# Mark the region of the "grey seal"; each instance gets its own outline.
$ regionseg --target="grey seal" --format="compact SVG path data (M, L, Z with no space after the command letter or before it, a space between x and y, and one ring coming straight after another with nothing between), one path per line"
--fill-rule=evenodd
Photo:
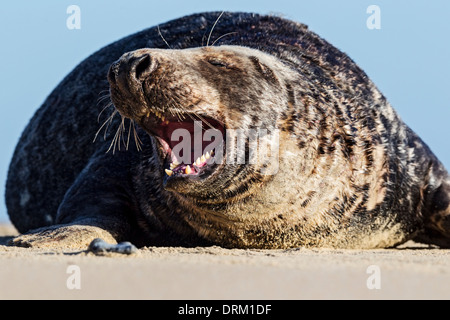
M200 246L217 245L229 248L290 248L295 247L378 248L393 247L410 239L450 247L450 180L445 168L428 147L400 118L386 99L365 74L350 58L301 24L278 17L226 12L194 14L129 36L98 51L75 68L55 89L36 113L23 133L12 159L7 182L6 201L10 218L22 235L12 241L13 245L45 247L85 247L96 237L111 243L129 241L138 246ZM249 162L252 151L249 138L244 144L243 162L230 162L228 157L237 145L237 132L246 137L263 128L267 137L278 134L277 160ZM201 126L200 147L174 154L181 138L172 139L177 129L195 135L196 124ZM208 128L223 136L220 142L205 136ZM97 99L102 91L111 108Z

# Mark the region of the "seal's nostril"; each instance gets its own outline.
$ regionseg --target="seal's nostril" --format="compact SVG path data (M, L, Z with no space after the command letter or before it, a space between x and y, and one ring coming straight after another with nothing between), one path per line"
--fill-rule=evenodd
M115 62L110 66L107 77L110 84L116 84L116 80L119 63L120 62Z
M135 78L141 81L145 80L145 78L147 78L151 72L151 59L150 54L145 54L136 61L135 72Z

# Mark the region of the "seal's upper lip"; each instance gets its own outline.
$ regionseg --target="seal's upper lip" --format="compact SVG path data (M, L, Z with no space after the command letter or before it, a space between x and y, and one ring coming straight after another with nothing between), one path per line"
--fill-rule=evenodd
M164 171L168 177L187 176L191 178L202 176L207 172L211 173L212 169L217 167L217 159L214 158L215 154L215 150L211 148L211 140L203 140L205 130L210 129L219 130L223 139L219 144L224 145L225 133L225 128L222 122L204 115L200 116L195 114L183 113L179 113L175 116L168 112L162 112L156 109L149 109L145 116L140 120L140 124L146 131L157 139L160 145L164 160ZM177 152L173 152L175 147L182 142L186 143L185 138L181 141L177 138L173 139L173 135L176 129L183 129L185 133L189 133L190 143L190 155L183 155L182 159L178 158L181 156ZM196 145L197 141L194 135L200 131L202 134L201 146ZM197 149L201 147L201 151Z

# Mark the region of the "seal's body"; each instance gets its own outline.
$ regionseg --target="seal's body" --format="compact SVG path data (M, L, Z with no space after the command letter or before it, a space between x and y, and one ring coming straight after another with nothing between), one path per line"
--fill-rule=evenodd
M300 24L276 17L239 13L226 13L217 21L218 13L205 13L182 18L123 39L99 51L84 61L55 89L35 115L21 137L10 167L6 196L9 216L20 232L32 231L15 239L13 244L27 246L85 246L99 235L109 241L129 240L138 245L217 245L236 248L285 248L303 246L353 248L391 247L411 239L450 247L450 182L446 170L425 144L401 120L380 92L351 59ZM248 138L244 145L244 162L232 161L240 137L250 138L256 129L264 129L260 142L276 135L276 148L272 144L270 161L250 161L252 149ZM180 140L179 131L194 135L200 125L200 151L192 147L176 154ZM99 93L108 89L115 108L109 118L104 103L97 103ZM102 128L97 121L99 115L106 119ZM207 133L217 134L213 140Z

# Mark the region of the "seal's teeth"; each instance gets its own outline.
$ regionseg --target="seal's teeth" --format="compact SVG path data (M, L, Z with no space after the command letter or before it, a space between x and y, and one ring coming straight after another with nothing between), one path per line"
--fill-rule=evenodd
M197 158L197 160L195 162L196 165L198 166L202 163L201 158Z
M208 160L211 158L211 157L209 153L210 152L207 152L205 157L207 161Z
M161 118L162 122L165 122L165 117L163 115Z
M192 172L192 170L189 165L188 165L185 170L185 174L191 174Z
M175 163L171 163L173 164L170 164L170 168L171 170L175 169L178 165L175 164Z
M149 110L146 115L147 118L149 118L151 113L150 112Z
M172 170L165 169L165 171L168 176L172 176L173 172Z
M168 125L169 123L169 121L164 122Z
M201 159L200 157L201 163L202 163L206 162L206 158L205 155L202 155Z

